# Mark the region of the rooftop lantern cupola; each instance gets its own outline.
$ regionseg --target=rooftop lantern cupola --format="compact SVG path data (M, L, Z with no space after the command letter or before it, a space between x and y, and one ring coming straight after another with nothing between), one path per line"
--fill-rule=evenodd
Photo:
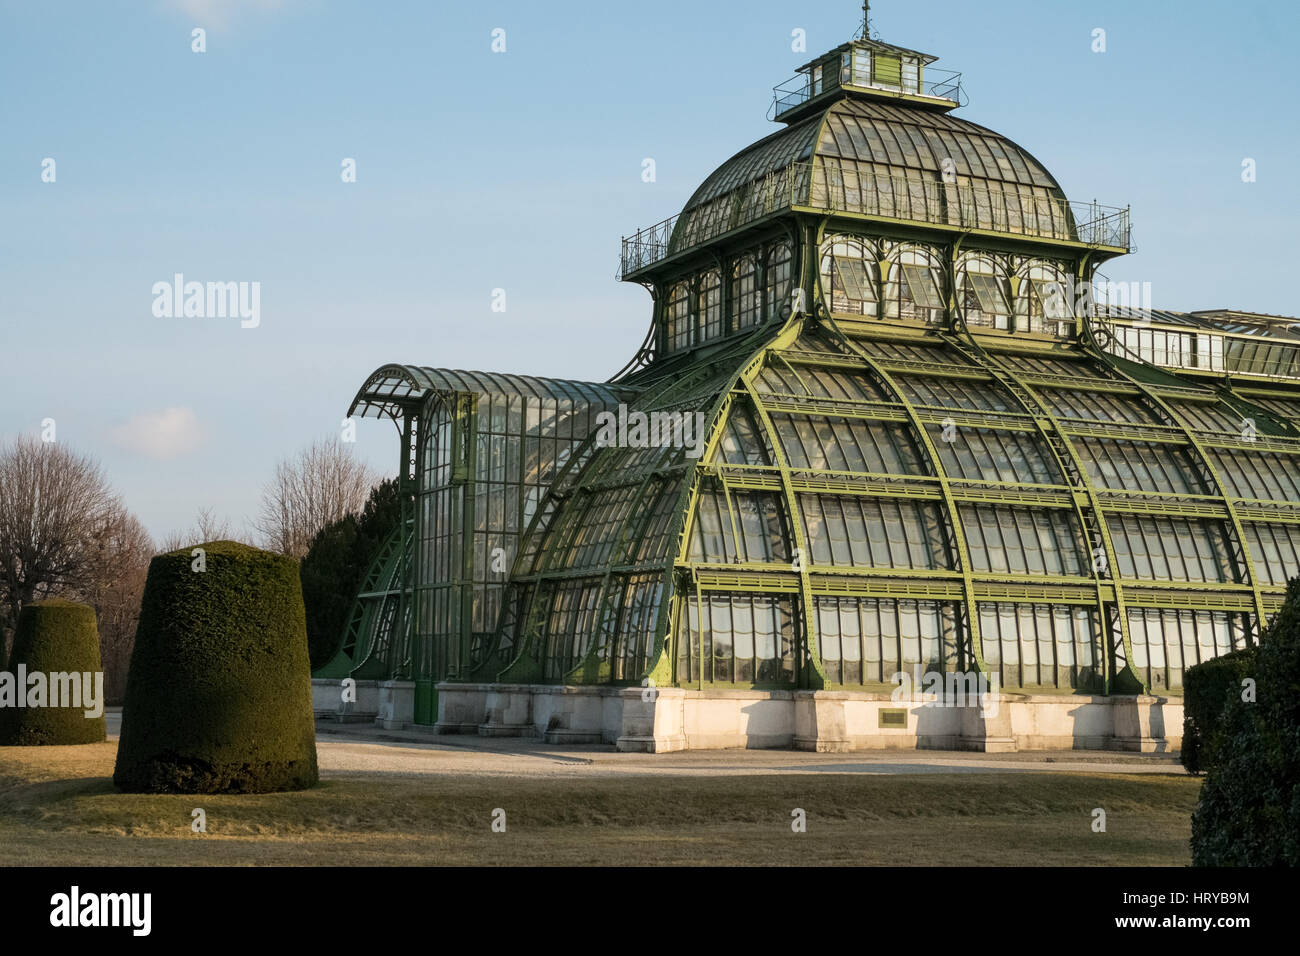
M863 2L864 16L861 36L822 55L799 68L795 77L775 88L771 119L790 124L817 108L825 99L846 94L872 99L899 100L945 112L965 105L960 73L927 69L939 58L924 53L882 42L869 36L869 3Z
M962 323L967 312L995 315L984 323L1003 331L1017 310L1038 316L1042 302L1025 303L1022 292L1047 278L1017 274L1026 261L1053 260L1050 272L1074 276L1132 248L1129 209L1071 202L1051 171L1017 143L952 112L965 104L960 74L936 71L932 56L873 37L863 3L863 26L856 37L805 64L794 79L776 89L770 117L783 127L738 152L706 178L677 215L623 238L619 277L652 287L661 326L674 329L655 355L682 352L782 316L775 302L784 283L800 280L805 303L842 312L836 290L842 279L863 294L848 298L857 313L886 317L905 311L882 304L892 295L912 296L930 323ZM818 236L851 236L864 267L846 266L843 276L819 283L813 279L826 257L845 256L820 249ZM934 277L947 276L978 249L1002 263L996 271L991 257L976 278L942 290ZM925 279L903 293L899 281L921 267L920 258L929 262ZM981 310L963 308L955 297L985 292ZM926 246L925 256L899 250Z

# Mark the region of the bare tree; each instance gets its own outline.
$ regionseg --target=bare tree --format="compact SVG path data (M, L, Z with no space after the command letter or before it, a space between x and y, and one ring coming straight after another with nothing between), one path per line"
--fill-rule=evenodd
M323 527L363 508L370 490L381 478L356 457L351 448L336 438L317 440L294 457L278 462L273 481L264 488L261 509L255 525L268 549L301 558L305 555L316 533Z
M183 531L174 531L164 538L159 547L160 553L165 553L219 540L233 540L235 536L227 519L217 516L212 508L202 507L198 512L195 523L190 529Z
M95 607L98 624L102 666L105 674L105 695L109 702L119 702L123 696L148 567L153 551L153 542L142 524L132 515L123 509L96 540L92 572L76 596Z
M100 467L92 458L30 436L21 436L0 449L0 591L3 597L6 650L10 632L23 606L35 600L53 595L79 593L98 569L104 539L121 520L126 509L108 485Z

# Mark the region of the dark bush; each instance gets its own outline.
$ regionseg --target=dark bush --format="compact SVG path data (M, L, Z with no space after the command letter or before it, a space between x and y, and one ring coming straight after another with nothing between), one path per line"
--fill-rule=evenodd
M1255 670L1257 700L1242 701L1239 693L1226 707L1222 728L1193 819L1191 846L1195 866L1300 866L1300 578L1289 586L1287 601L1259 641Z
M318 780L304 611L297 560L222 540L202 545L207 570L195 571L191 548L157 556L150 563L125 695L122 732L113 780L119 788L135 792L263 792L307 788Z
M355 556L358 532L356 517L350 515L327 526L317 533L302 561L300 574L306 613L306 624L310 663L313 671L327 663L338 652L347 616L358 590L358 573Z
M1202 773L1212 764L1222 728L1225 710L1233 697L1241 697L1243 679L1254 676L1256 652L1253 647L1214 658L1190 668L1184 673L1184 720L1181 756L1184 767L1191 773Z
M390 478L373 488L360 516L350 515L323 528L315 537L302 563L301 573L311 665L314 671L330 662L340 648L349 612L376 552L400 523L400 504L396 480Z
M18 708L6 699L0 707L0 745L53 745L94 743L106 740L106 727L103 712L103 682L95 612L89 605L61 600L44 600L30 603L23 607L17 620L13 649L7 670L16 677L19 665L24 665L26 674L43 674L46 682L46 706ZM76 690L64 683L66 690L75 694L76 706L47 706L53 699L55 674L75 674ZM86 717L84 673L92 674L91 693L98 695L98 716ZM15 693L26 695L27 688L14 686Z

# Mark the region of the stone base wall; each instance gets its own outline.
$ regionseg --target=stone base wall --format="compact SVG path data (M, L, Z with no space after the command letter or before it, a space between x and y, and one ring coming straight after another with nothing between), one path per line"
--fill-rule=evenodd
M357 680L347 696L355 699L345 699L343 681L336 679L315 679L311 680L314 714L316 718L346 722L378 723L387 729L400 729L411 724L414 719L415 686L414 682L391 680L387 681Z
M1181 699L1149 696L1069 696L1002 693L989 698L987 709L974 702L958 706L918 692L898 701L886 693L835 691L764 691L439 683L437 732L539 738L555 744L606 743L625 751L660 752L688 749L795 749L825 752L895 749L959 749L999 752L1072 749L1171 752L1180 749L1183 712Z

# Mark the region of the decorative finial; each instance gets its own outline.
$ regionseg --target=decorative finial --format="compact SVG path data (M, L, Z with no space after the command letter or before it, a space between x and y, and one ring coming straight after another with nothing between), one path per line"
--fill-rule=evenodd
M871 35L869 15L869 0L864 0L863 5L863 20L861 30L861 38L865 40L871 39Z

